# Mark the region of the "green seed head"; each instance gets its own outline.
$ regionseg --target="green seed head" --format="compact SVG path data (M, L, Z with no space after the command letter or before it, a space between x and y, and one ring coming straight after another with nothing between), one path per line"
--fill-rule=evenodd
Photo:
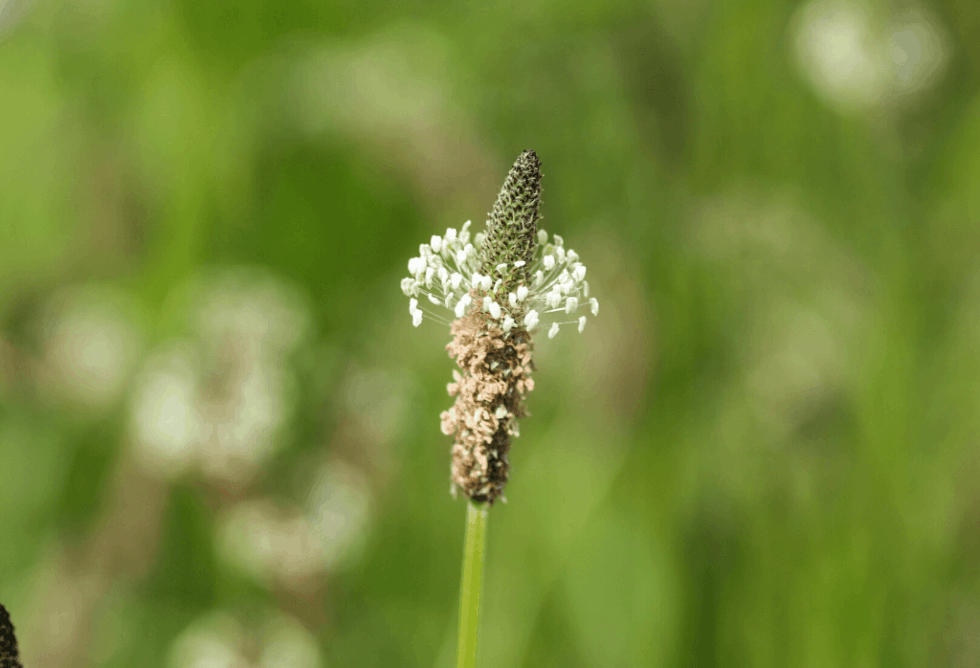
M512 291L521 283L528 283L530 266L532 261L536 242L536 226L539 216L541 181L540 163L534 151L526 150L516 159L496 200L486 226L486 237L481 249L482 273L491 277L494 283L502 278L504 290ZM515 262L524 262L522 266L516 267Z

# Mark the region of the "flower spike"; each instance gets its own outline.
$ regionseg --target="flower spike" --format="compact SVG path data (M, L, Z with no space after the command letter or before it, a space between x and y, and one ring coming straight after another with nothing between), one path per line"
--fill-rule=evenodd
M579 333L585 329L586 315L576 315L582 307L598 315L598 301L589 295L586 268L577 252L565 248L563 237L538 229L541 188L540 162L533 151L523 151L511 169L489 215L486 231L476 234L470 244L469 220L459 231L449 227L442 236L434 235L408 263L410 276L401 280L401 291L410 298L409 312L416 327L427 317L443 323L450 320L453 340L446 348L460 367L447 389L456 398L454 406L441 414L442 432L454 436L451 486L475 501L492 503L501 496L509 474L508 453L512 439L520 434L518 420L526 415L525 396L533 387L532 336L540 326L548 327L548 338L554 338L564 324L576 324ZM444 316L419 308L423 296L438 308L446 309Z

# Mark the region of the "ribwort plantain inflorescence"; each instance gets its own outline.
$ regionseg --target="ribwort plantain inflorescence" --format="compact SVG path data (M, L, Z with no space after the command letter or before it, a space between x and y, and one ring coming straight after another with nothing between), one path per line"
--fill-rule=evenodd
M532 335L546 325L549 339L569 324L583 332L588 315L578 315L581 308L598 315L598 301L590 296L585 267L574 250L565 250L563 238L538 229L541 188L540 162L534 151L523 151L510 171L486 223L486 231L475 235L471 244L469 220L459 230L448 228L444 236L434 236L407 265L411 275L400 282L403 293L410 298L410 314L416 327L427 317L450 326L453 339L446 347L460 368L448 386L449 395L456 397L454 406L441 414L442 432L453 436L452 491L460 490L472 500L492 504L501 495L509 473L508 453L512 437L519 435L518 420L526 415L525 396L533 387Z

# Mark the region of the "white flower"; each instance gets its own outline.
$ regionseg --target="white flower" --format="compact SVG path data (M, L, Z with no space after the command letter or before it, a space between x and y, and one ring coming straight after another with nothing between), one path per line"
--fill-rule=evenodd
M418 307L418 300L413 297L410 301L410 307L409 311L412 317L413 324L416 328L420 325L423 317L423 312Z
M585 278L587 271L577 252L565 249L563 239L556 235L550 238L545 230L538 230L536 237L538 243L531 258L501 265L495 268L505 274L509 270L529 279L510 283L506 293L500 292L505 280L484 275L480 250L485 237L481 234L475 237L476 246L470 243L469 221L459 231L449 227L443 236L433 235L429 243L419 246L419 255L408 262L409 276L400 280L401 292L410 298L410 313L413 325L419 326L423 318L432 319L447 325L454 319L464 317L474 303L506 332L510 332L519 326L532 331L540 324L548 328L547 334L554 337L564 324L576 325L581 332L586 323L579 310L586 306L593 316L598 316L598 301L589 295L589 286ZM435 307L424 313L418 305L423 297Z
M466 294L461 297L455 308L455 314L457 318L461 318L465 313L467 308L472 301L472 300L469 294Z
M585 328L587 320L587 317L583 315L579 319L578 329L579 333L583 332Z

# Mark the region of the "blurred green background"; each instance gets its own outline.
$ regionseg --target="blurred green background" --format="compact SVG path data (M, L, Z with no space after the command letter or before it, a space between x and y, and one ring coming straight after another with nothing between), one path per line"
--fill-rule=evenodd
M534 148L544 163L544 227L580 253L603 309L583 333L538 340L536 386L513 454L508 502L491 510L481 652L483 666L858 666L978 666L980 654L980 4L973 2L527 0L495 3L364 0L0 0L0 600L12 610L28 668L96 667L238 668L453 665L465 503L449 496L449 440L438 431L451 369L446 328L428 321L414 330L398 282L420 243L471 218L478 231L515 156Z

